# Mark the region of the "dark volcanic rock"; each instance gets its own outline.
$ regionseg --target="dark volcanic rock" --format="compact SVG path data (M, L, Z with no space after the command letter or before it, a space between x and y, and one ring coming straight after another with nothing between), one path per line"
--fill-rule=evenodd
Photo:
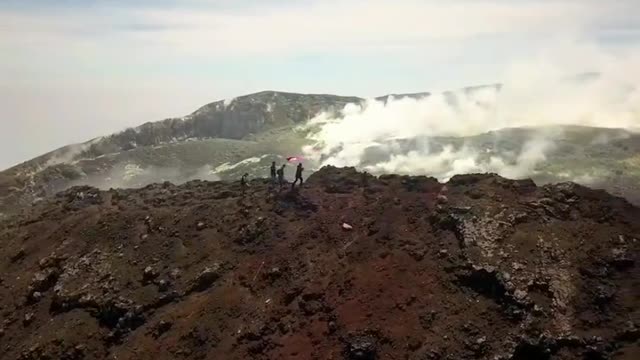
M194 280L192 285L189 292L198 291L203 291L207 289L212 286L215 281L219 279L221 270L220 264L214 263L212 267L207 267L203 270L198 275Z
M347 355L350 360L373 360L377 359L376 339L372 336L362 335L364 336L356 336L352 338L348 341L347 348Z
M335 359L547 359L551 360L624 359L634 352L639 337L637 292L639 276L640 210L624 201L601 192L567 184L539 188L527 181L511 181L491 174L457 176L445 186L430 178L389 175L378 178L349 169L325 168L311 176L300 191L273 193L268 184L256 181L244 198L235 184L192 182L178 186L159 184L133 190L113 192L78 188L44 201L0 228L0 358L15 359Z

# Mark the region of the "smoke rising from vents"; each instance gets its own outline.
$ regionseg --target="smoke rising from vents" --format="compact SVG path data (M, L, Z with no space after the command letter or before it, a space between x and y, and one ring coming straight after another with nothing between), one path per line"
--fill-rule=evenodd
M637 54L611 55L588 48L574 48L570 55L551 61L543 61L544 56L527 63L515 64L506 70L500 86L488 86L457 91L436 93L417 99L408 97L391 98L386 101L369 100L362 104L350 104L337 114L323 113L308 122L309 138L313 145L304 147L303 152L318 165L353 166L376 173L426 174L445 180L456 174L475 172L495 172L510 178L528 177L536 173L537 167L548 159L548 154L556 149L556 139L562 136L563 125L572 125L635 130L640 126L640 60ZM507 138L492 138L493 144L470 143L469 138L504 128L535 128L526 139L520 141L516 149L506 150L495 143L515 140ZM594 142L608 142L609 138L601 137Z

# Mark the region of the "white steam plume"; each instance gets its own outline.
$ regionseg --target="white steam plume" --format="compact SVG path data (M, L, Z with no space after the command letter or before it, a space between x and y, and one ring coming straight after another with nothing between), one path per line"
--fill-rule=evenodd
M387 101L368 100L362 104L349 104L339 114L323 113L308 122L309 138L315 144L302 149L305 155L319 165L354 166L376 173L428 174L445 180L456 174L474 172L496 172L511 179L531 176L555 146L554 139L562 129L556 125L574 125L613 128L637 129L640 125L640 55L633 53L614 56L592 47L574 46L557 59L544 55L529 62L516 64L506 70L500 86L490 86L447 93L438 93L420 98L391 98ZM530 127L539 128L514 151L497 153L488 148L485 153L456 138L476 135L500 129ZM442 137L450 137L450 144L442 145Z

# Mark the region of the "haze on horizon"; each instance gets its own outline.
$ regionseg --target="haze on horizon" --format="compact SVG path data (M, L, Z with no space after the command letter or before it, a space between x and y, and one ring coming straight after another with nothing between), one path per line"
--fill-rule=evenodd
M606 73L610 83L640 84L640 27L636 0L624 0L613 3L591 0L532 1L528 0L456 0L441 4L435 1L348 0L344 1L206 0L81 1L5 0L0 5L0 170L66 144L83 141L151 121L188 114L205 103L267 89L307 93L326 93L367 97L395 93L430 91L514 80L516 85L543 91L548 74L559 77L585 73ZM610 86L596 89L585 102L610 91ZM580 106L581 98L573 98L572 106Z

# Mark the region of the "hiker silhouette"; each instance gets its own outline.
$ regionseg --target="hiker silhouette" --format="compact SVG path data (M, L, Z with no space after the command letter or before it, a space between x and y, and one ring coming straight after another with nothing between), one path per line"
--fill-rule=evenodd
M292 184L292 189L293 189L298 181L299 179L300 183L300 186L302 186L303 182L302 171L303 173L304 168L303 168L301 163L300 162L297 166L295 175L295 179L293 183Z

